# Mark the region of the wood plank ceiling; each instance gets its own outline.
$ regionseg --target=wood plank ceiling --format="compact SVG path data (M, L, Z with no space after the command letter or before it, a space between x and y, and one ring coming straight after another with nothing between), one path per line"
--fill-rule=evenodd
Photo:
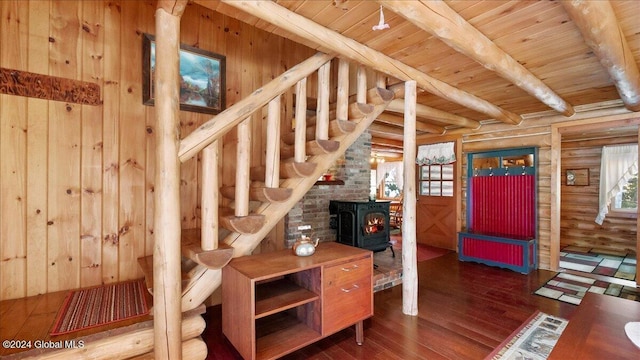
M613 104L624 104L630 111L640 111L640 77L638 69L640 58L640 0L543 1L521 0L423 0L403 1L381 0L292 0L258 1L222 0L213 1L197 0L195 2L269 32L286 37L320 51L337 53L342 57L357 61L390 75L387 81L389 86L411 78L418 82L418 135L460 132L493 121L517 124L525 114L548 112L571 116L577 107L587 108ZM397 119L402 109L401 99L371 126L373 149L392 151L401 147L402 131ZM381 9L389 29L374 31L372 27L379 24Z

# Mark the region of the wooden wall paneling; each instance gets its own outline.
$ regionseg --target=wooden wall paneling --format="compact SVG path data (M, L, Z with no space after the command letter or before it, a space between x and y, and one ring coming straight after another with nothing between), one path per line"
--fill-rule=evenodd
M80 286L84 287L102 284L101 268L102 256L102 168L96 164L102 164L102 106L80 105L82 116L81 179L81 229L80 240L81 262ZM104 9L99 3L91 2L83 2L81 22L83 31L81 32L82 46L82 80L102 84L103 77L104 29Z
M119 127L127 122L121 120L120 113L121 70L120 63L121 42L120 32L122 24L122 5L120 1L103 2L104 12L104 38L109 41L111 51L105 51L103 57L104 76L103 87L103 157L101 166L103 173L102 190L102 200L103 204L102 215L102 283L111 283L117 281L119 277L118 271L119 251L119 205L120 201L119 194L120 181L119 177L120 171L119 161L120 136Z
M576 245L624 252L635 251L636 245L636 226L637 216L622 215L613 211L608 214L603 225L598 225L594 221L598 212L599 202L599 183L602 146L625 143L637 143L637 132L631 128L629 136L608 137L605 132L600 134L601 138L594 138L583 141L571 141L566 145L562 143L560 181L561 194L560 213L561 213L559 230L560 236L560 248L570 245ZM585 169L589 169L589 186L566 186L566 169Z
M197 224L198 210L196 207L199 201L198 190L197 186L198 180L200 153L197 156L181 164L180 175L181 182L180 187L181 204L180 202L181 223L182 229L190 229L195 228ZM202 48L199 39L199 32L200 12L203 7L195 6L187 6L181 18L181 30L180 32L181 44ZM204 115L193 112L185 111L180 111L180 130L181 136L186 136L195 130L200 124L200 117ZM212 116L207 115L207 120ZM203 48L205 51L210 49Z
M145 132L145 190L145 223L144 254L153 254L153 249L155 238L154 216L155 208L154 204L155 182L156 156L156 146L157 136L156 131L157 127L156 120L156 106L143 106L146 127ZM138 24L140 31L149 34L155 34L155 18L147 19L142 23ZM153 3L148 3L149 8L145 8L145 14L155 10L155 6L152 10Z
M119 193L120 197L119 232L119 281L139 277L141 272L137 265L137 258L144 256L144 230L146 143L140 140L145 138L146 127L143 106L141 102L142 97L141 60L141 33L136 27L121 29L121 44L120 61L123 65L121 69L120 110L121 125L120 130L120 184ZM146 6L144 2L122 2L122 24L139 24L154 16L153 12L145 13Z
M156 159L155 155L156 143L156 114L155 107L146 105L145 110L146 138L146 152L145 191L145 229L144 254L153 254L155 228L154 223L154 216L155 208L154 203L155 181L155 177Z
M26 215L27 226L26 230L27 242L27 275L26 280L27 284L26 295L30 296L45 293L47 289L47 258L46 250L47 234L47 143L49 102L41 99L29 98L27 102L27 152L28 156L27 171L27 210ZM28 25L29 30L28 71L48 75L49 23L49 1L40 1L29 3L29 20Z
M48 233L48 292L79 287L80 269L80 182L81 112L80 105L53 101L50 104L49 148L48 209L49 224ZM81 41L80 34L80 2L52 2L51 6L50 75L79 80L81 70L81 65L79 49Z
M27 104L26 99L5 95L0 95L0 117L2 121L0 125L0 185L2 189L0 196L0 257L2 261L0 265L0 271L3 275L0 281L0 299L19 297L26 295L26 260L27 254L26 231L26 178L27 160L26 156ZM0 3L0 15L3 20L0 26L0 58L3 64L10 64L16 69L26 70L28 42L27 32L28 8L23 7L16 1ZM12 217L17 216L18 221Z

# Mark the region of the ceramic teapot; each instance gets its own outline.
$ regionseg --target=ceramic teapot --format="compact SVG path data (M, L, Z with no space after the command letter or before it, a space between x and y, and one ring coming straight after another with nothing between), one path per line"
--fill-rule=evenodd
M314 239L316 240L311 240L311 238L304 235L302 235L302 238L298 240L294 243L293 248L294 253L298 256L308 256L312 255L315 251L315 247L319 244L319 238Z

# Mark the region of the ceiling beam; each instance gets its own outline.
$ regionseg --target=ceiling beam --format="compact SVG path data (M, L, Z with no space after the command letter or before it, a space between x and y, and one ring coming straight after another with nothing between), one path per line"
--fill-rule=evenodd
M421 104L417 104L416 109L416 115L421 118L430 119L448 124L467 128L476 129L481 126L480 122L446 112ZM399 113L404 113L404 99L398 99L396 98L390 102L386 110L389 111Z
M435 95L487 115L497 120L510 124L518 124L523 120L520 116L476 96L454 87L430 76L416 69L325 27L314 22L271 1L220 0L224 3L241 10L322 46L328 48L346 58L369 67L377 71L388 74L400 80L415 80L418 86Z
M435 36L457 51L473 59L489 70L494 71L502 77L511 82L556 111L566 116L572 116L575 112L572 106L523 66L501 49L493 42L442 1L402 1L378 0L382 5L403 17L413 24Z
M377 118L376 122L381 123L385 123L402 127L404 126L404 118L401 116L395 115L388 113L382 112ZM416 127L418 131L437 134L444 134L445 128L443 127L424 122L417 118Z
M481 126L480 122L463 117L421 104L416 104L416 117L421 118L430 119L447 124L476 129ZM404 113L404 82L388 86L388 89L394 92L395 98L391 101L386 109L388 111L399 113Z
M640 73L633 55L627 42L624 34L620 28L614 11L609 1L560 1L568 14L580 30L587 44L594 52L613 80L620 96L627 109L634 111L640 111Z
M380 137L372 136L371 141L372 144L376 144L382 146L401 149L403 148L403 140L396 140L385 138Z

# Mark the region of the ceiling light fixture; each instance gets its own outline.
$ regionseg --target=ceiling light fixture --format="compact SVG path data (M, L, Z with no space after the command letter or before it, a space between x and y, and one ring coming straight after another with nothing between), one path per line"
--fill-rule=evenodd
M385 23L384 15L383 13L382 4L380 7L380 17L378 25L374 25L372 28L373 31L386 29L390 28L389 24Z

